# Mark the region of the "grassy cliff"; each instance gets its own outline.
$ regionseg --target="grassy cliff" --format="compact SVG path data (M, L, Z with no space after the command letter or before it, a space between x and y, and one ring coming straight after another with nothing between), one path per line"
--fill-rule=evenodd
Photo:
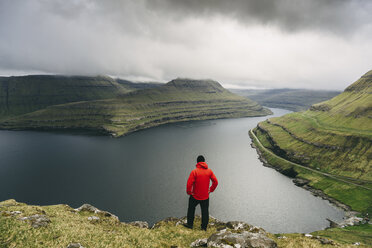
M158 222L151 229L134 226L130 223L124 223L106 212L95 213L87 211L78 211L64 204L48 206L33 206L11 200L0 202L0 247L80 247L78 246L68 246L72 243L78 243L84 247L179 247L190 247L191 243L198 239L208 238L219 230L229 226L211 217L207 232L200 230L200 217L196 218L194 230L190 230L176 223L182 223L184 219L171 218ZM368 224L343 228L334 228L313 233L315 238L306 237L302 234L273 234L267 233L262 229L256 227L248 226L249 232L263 232L268 237L276 242L278 247L300 248L304 247L354 247L354 242L359 242L361 247L370 247L372 243L372 229L368 228ZM229 240L225 240L225 247L236 247ZM330 244L323 244L325 237ZM244 230L237 230L232 232L240 233ZM39 217L37 221L30 216ZM89 218L93 216L97 218Z
M299 177L308 179L312 187L323 190L327 194L359 211L372 213L372 191L367 189L372 189L372 71L369 71L339 95L327 101L313 105L308 111L288 114L282 117L269 119L258 124L255 133L263 145L270 151L284 159L318 171L336 176L336 178L325 177L319 174L296 168ZM288 169L294 167L290 164L278 160L267 153L267 158L271 165ZM358 188L355 184L363 186Z
M259 103L260 105L270 107L287 109L293 111L300 111L308 109L313 104L327 100L341 93L342 92L336 91L315 90L299 89L287 89L266 89L262 90L248 89L237 89L231 90L232 92L242 96L248 97L250 99Z
M234 94L225 89L217 82L210 80L175 79L159 87L135 91L111 99L79 102L50 106L44 109L23 115L8 119L0 123L0 128L13 129L87 129L108 134L115 136L120 136L138 130L167 123L183 121L212 119L269 115L271 111L246 98Z
M13 116L30 112L50 106L58 104L73 102L94 100L112 98L134 90L129 81L127 84L118 83L116 80L109 77L101 76L90 77L86 76L68 76L46 75L32 75L28 76L6 77L0 77L0 120L9 116Z

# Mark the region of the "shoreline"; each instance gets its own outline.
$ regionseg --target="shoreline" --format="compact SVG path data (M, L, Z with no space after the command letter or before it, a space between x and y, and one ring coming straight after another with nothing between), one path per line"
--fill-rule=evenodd
M292 180L292 181L295 185L304 189L308 191L313 195L316 197L319 197L327 201L333 206L342 210L345 212L345 216L342 218L345 219L352 218L358 216L359 212L354 210L349 206L329 196L319 189L316 189L307 184L311 181L307 181L309 180L293 177L291 177L285 174L281 169L274 166L268 163L268 162L263 155L261 151L256 145L253 141L253 138L252 138L249 133L249 137L251 138L251 147L255 149L258 155L258 159L261 161L263 166L273 169L284 175ZM337 223L332 220L328 219L327 219L330 223L330 224L329 228L333 227Z

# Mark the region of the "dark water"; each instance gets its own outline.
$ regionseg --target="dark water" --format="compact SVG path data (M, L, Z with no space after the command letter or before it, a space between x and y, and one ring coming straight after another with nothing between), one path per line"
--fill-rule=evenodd
M219 186L211 196L210 205L210 214L222 220L240 220L262 227L271 232L308 232L325 228L328 224L326 217L337 220L343 218L343 212L333 207L328 202L315 197L308 192L294 185L291 180L272 169L263 167L255 150L251 148L248 130L267 117L248 118L192 122L167 125L138 132L122 138L114 139L109 137L21 131L0 131L0 201L11 198L21 202L40 205L66 203L76 208L85 202L118 215L121 221L145 220L152 223L169 216L181 217L186 215L187 205L187 197L185 191L185 184L190 171L194 168L196 155L204 154L207 162L219 179ZM277 117L289 111L273 109Z

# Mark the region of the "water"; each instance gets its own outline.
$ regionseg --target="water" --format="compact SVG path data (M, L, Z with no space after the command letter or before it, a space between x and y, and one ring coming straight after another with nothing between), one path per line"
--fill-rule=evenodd
M169 216L181 217L186 215L188 198L185 192L185 185L189 174L194 167L197 155L203 154L219 181L219 186L210 198L210 214L224 221L233 220L240 220L259 226L271 232L309 232L325 228L328 224L326 218L341 220L344 213L325 201L294 185L291 180L272 169L262 166L254 149L249 146L251 142L247 131L268 117L248 118L191 122L166 125L134 133L128 136L116 139L104 136L94 136L58 133L19 131L0 131L0 201L12 198L30 204L45 205L65 203L75 207L88 203L118 215L121 221L143 220L152 223ZM289 111L278 109L272 109L275 116L283 115Z

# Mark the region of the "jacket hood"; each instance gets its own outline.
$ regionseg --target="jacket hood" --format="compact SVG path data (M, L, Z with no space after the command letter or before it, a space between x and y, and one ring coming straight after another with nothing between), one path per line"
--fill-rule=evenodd
M198 162L196 165L197 169L198 168L208 169L208 164L204 162Z

